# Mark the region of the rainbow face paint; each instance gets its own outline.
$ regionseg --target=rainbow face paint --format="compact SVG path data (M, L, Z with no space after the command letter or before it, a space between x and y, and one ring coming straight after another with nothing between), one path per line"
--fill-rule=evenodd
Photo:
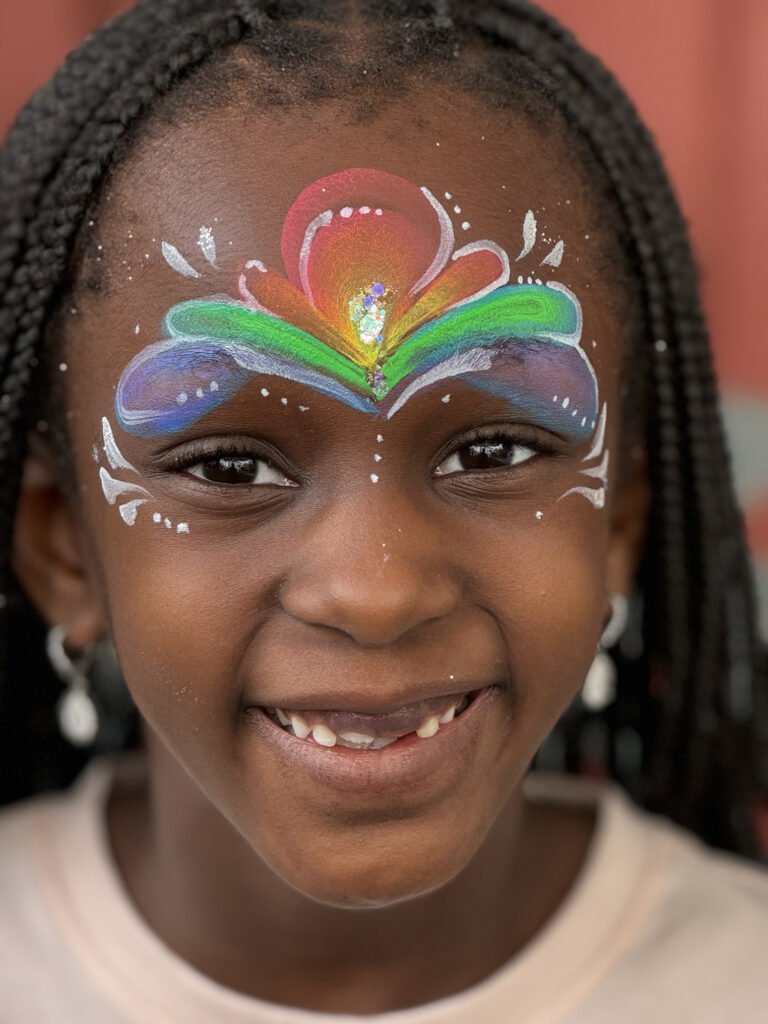
M577 298L559 283L509 285L510 261L504 249L485 239L455 249L452 219L430 191L378 170L352 169L321 179L303 191L288 211L281 238L285 277L254 258L245 264L234 295L180 303L164 317L161 340L144 348L125 368L116 391L116 416L124 431L151 438L183 430L228 399L259 374L297 381L369 415L390 419L417 393L459 381L506 399L534 421L572 440L588 440L596 428L599 392L594 371L581 345L582 312ZM198 244L209 263L215 259L215 240L208 228ZM535 220L526 220L525 249L535 243ZM171 255L187 277L191 268L176 250Z

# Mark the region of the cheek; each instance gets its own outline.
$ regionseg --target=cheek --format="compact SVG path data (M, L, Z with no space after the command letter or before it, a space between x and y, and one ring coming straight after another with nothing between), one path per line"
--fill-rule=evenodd
M239 697L238 668L258 626L267 591L266 574L248 572L242 551L225 530L180 536L137 526L118 544L114 544L107 568L114 638L126 681L143 716L174 747L177 740L204 726L207 733L225 728L237 711Z
M517 711L527 711L541 719L547 732L579 690L592 661L603 623L606 598L605 575L608 532L607 513L593 509L577 497L571 506L549 506L540 520L533 513L516 519L514 530L498 528L487 534L483 556L488 606L504 632Z

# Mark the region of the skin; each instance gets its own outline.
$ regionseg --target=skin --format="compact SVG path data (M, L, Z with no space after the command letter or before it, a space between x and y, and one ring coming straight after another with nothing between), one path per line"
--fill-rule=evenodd
M371 1013L416 1005L460 990L483 978L525 945L557 909L582 866L593 826L590 813L526 803L520 785L535 752L582 684L609 613L608 593L629 591L642 542L645 486L638 468L624 465L621 487L611 474L605 511L576 496L557 501L573 485L590 444L563 443L515 468L438 477L434 471L453 441L480 424L518 424L513 407L458 383L423 392L386 423L290 382L272 380L271 399L261 398L259 379L183 434L148 441L116 430L117 441L165 517L191 525L188 537L157 527L146 510L129 529L104 499L92 455L105 413L113 422L114 390L124 365L156 335L163 315L174 302L232 291L241 261L255 257L280 268L279 239L285 211L306 184L345 167L375 166L457 197L473 226L468 238L491 238L516 257L525 210L536 209L552 237L567 239L566 262L548 277L568 285L583 302L585 344L609 410L619 409L619 370L624 339L620 303L605 274L597 211L562 146L511 114L491 114L473 99L438 92L393 102L379 114L387 139L376 146L337 100L311 110L265 113L237 105L184 126L151 129L114 179L85 248L85 268L104 272L103 294L83 294L69 318L66 379L69 429L79 488L74 501L43 440L33 439L19 509L13 563L26 589L49 623L67 621L73 651L110 632L144 723L150 781L112 794L108 819L115 859L139 911L169 946L213 979L254 996L328 1012ZM443 684L445 693L496 683L479 742L462 758L450 760L422 787L350 797L292 771L253 736L243 704L283 704L337 690L395 704ZM232 487L224 491L167 466L170 454L210 437L266 439L297 487ZM214 223L221 256L201 281L180 278L161 259L159 241L168 238L192 259L199 226ZM619 453L619 417L609 414L607 447ZM555 443L544 431L527 424L531 443ZM369 478L376 450L384 453L375 487Z

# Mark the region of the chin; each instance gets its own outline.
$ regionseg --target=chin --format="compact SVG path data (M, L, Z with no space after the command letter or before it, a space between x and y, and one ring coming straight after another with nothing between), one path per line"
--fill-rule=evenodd
M291 887L313 901L339 909L373 909L389 907L426 896L450 883L465 868L482 837L474 843L455 835L453 845L448 850L442 833L436 842L429 844L379 841L357 842L350 836L342 848L335 851L326 847L321 856L319 850L314 858L307 858L305 849L302 862L290 864L272 862L271 867Z
M420 871L411 875L404 874L397 878L371 880L343 878L303 880L288 881L305 896L315 902L338 909L355 910L367 910L391 907L426 896L450 882L457 872L447 877L435 877L433 873L426 879Z

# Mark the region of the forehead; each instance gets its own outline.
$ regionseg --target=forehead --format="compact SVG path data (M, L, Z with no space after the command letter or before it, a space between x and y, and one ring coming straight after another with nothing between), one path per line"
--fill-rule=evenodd
M566 235L582 259L595 247L598 237L584 238L597 225L584 173L552 120L545 126L512 110L491 110L478 99L434 85L425 94L365 105L365 116L359 115L355 99L327 100L293 109L257 110L244 102L168 125L155 124L114 179L100 217L102 231L118 243L160 236L195 242L199 225L215 219L235 250L258 248L267 262L279 262L282 221L295 198L309 183L348 167L374 167L430 188L454 212L457 205L457 238L494 238L512 251L518 243L526 210L537 210L542 237Z
M509 255L511 284L540 278L567 287L584 309L584 346L597 373L616 364L621 331L610 281L600 269L605 265L596 206L580 168L551 118L546 125L509 110L492 110L475 98L434 86L427 93L366 106L366 117L359 117L354 97L288 110L258 110L241 101L196 118L188 111L170 123L152 122L133 153L110 182L98 216L86 231L86 259L106 283L102 296L79 311L78 349L87 361L88 377L114 381L128 361L147 345L157 341L169 310L181 303L218 296L238 301L238 279L247 260L283 270L285 220L298 196L315 182L351 167L372 168L429 190L452 220L456 248L488 241ZM546 262L560 242L566 254L558 266ZM205 232L215 245L215 257L203 244ZM358 253L349 249L344 258L356 259Z

